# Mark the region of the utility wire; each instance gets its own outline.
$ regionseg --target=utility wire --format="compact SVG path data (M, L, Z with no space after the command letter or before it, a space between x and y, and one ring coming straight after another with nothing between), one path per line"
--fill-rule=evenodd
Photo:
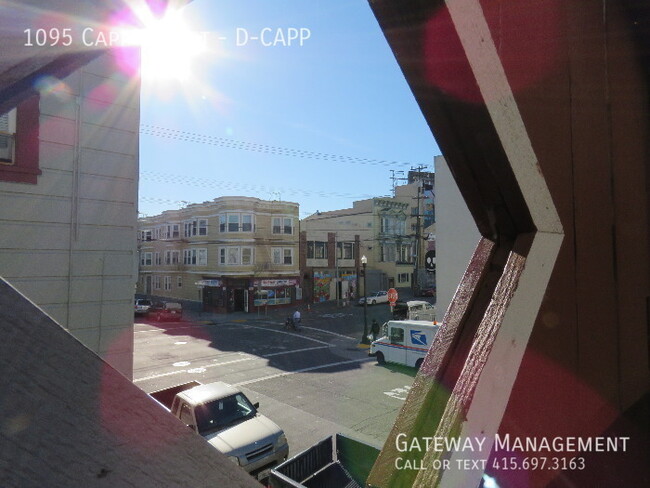
M218 137L145 124L140 124L140 134L216 146L233 149L243 150L278 156L293 157L334 162L382 166L412 166L412 164L404 162L373 159L324 153L313 151L261 144Z
M257 195L266 193L273 194L290 194L306 196L313 196L328 197L333 196L347 198L372 198L371 194L356 195L348 193L325 191L312 191L294 188L286 188L268 187L261 185L252 185L240 183L226 182L220 180L189 176L177 174L142 171L140 174L141 179L154 182L180 184L196 187L212 188L222 190L242 190L249 191Z

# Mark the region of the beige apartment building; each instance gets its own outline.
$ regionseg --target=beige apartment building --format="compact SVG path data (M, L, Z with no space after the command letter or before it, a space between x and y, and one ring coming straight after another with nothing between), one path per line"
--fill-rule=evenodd
M82 342L127 377L132 377L133 351L133 293L136 276L135 260L136 246L139 115L139 84L137 78L122 69L113 53L106 53L63 78L40 77L38 92L0 115L0 275Z
M355 201L352 208L317 213L301 220L301 230L305 231L305 242L321 243L328 233L333 233L338 242L355 242L358 238L358 245L355 249L354 266L356 270L360 269L357 260L364 256L367 258L367 273L366 280L369 292L393 287L398 288L410 287L414 263L413 262L414 238L408 229L410 205L392 198L377 197L371 199ZM313 285L317 285L317 266L311 270ZM361 294L366 293L363 289L363 280L359 280L359 289ZM320 264L314 261L306 260L307 266ZM349 261L345 264L353 264Z
M223 313L237 311L253 312L262 307L290 305L302 299L299 268L298 243L299 207L297 203L278 201L267 201L252 197L226 196L202 203L190 205L182 209L166 211L157 216L140 218L138 231L139 273L137 294L201 302L203 310Z
M407 230L414 240L413 258L414 266L411 285L416 292L423 289L435 288L436 279L435 274L435 200L434 188L435 182L435 172L409 171L407 179L408 183L394 188L394 199L407 204L409 208L407 224Z

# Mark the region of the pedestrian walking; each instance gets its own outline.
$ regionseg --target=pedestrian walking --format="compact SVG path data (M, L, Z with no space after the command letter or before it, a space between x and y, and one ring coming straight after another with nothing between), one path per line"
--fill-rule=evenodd
M301 321L301 314L299 310L300 309L296 309L293 315L293 320L294 326L296 330L299 330Z
M378 322L374 319L372 320L371 329L372 339L373 341L377 339L379 334L379 330L380 330Z

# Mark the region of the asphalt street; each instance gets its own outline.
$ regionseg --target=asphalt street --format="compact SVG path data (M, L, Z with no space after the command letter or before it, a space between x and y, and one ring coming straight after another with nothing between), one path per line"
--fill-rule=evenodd
M159 323L145 319L136 319L135 332L134 381L143 391L151 392L193 380L202 382L223 381L240 387L253 402L260 402L260 412L272 419L286 431L290 447L290 455L294 455L326 437L339 432L380 447L389 433L415 375L415 369L395 365L379 366L359 344L363 329L363 308L357 306L337 307L335 303L318 304L311 310L302 307L303 326L300 332L284 329L284 320L293 311L288 309L264 313L216 315L206 314L188 314L182 322ZM375 317L381 324L390 317L389 306L382 304L368 307L368 324Z

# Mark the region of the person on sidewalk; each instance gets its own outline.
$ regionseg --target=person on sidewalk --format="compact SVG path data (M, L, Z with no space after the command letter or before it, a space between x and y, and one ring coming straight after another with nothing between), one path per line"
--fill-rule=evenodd
M374 319L372 320L371 329L372 339L373 341L377 339L379 334L379 330L380 330L378 322Z

